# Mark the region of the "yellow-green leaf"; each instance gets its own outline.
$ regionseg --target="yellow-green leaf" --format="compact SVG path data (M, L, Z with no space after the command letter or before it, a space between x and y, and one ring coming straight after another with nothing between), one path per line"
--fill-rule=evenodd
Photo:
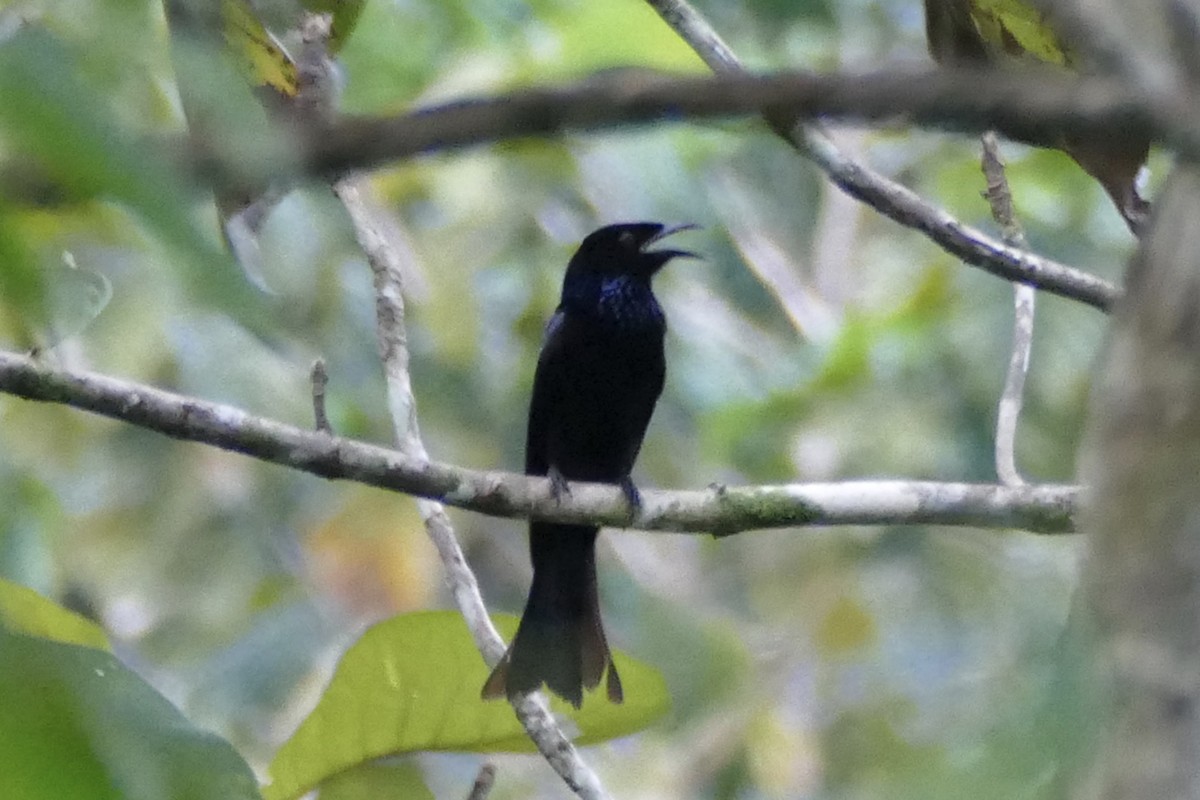
M997 51L1014 54L1014 45L1038 60L1052 64L1065 65L1069 62L1069 55L1060 39L1046 21L1044 15L1021 0L971 0L971 14L983 38Z
M998 62L1005 59L1034 60L1062 66L1070 63L1071 55L1060 38L1048 24L1042 14L1022 0L925 0L926 29L930 51L934 58L944 63Z
M222 0L222 13L224 33L227 44L236 57L248 80L254 85L271 87L285 97L294 97L298 91L298 77L295 65L281 45L266 29L246 0Z
M419 768L408 759L398 763L389 760L361 765L334 776L321 785L320 800L437 800L426 784Z
M75 644L105 650L109 650L109 642L103 629L91 621L57 604L27 587L0 578L0 624L11 631L70 644Z
M270 767L272 784L263 790L267 800L294 799L334 775L382 756L423 751L528 752L533 749L507 702L481 700L479 694L488 673L459 614L441 611L401 615L371 627L344 655L316 708L279 750ZM618 652L613 656L621 675L626 699L622 705L610 704L601 693L589 694L579 712L556 699L551 702L556 713L570 717L579 734L576 743L587 744L635 733L663 715L670 706L664 680L656 670ZM517 618L506 615L496 617L496 625L508 636L516 629Z

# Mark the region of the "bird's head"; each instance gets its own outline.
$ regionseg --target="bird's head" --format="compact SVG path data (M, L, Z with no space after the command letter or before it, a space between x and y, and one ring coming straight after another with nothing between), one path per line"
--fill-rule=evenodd
M587 272L614 275L635 275L649 278L670 260L679 257L699 258L696 254L685 250L671 249L649 250L650 246L671 234L698 227L691 224L668 226L660 223L641 222L612 224L598 229L586 237L572 258L567 272Z

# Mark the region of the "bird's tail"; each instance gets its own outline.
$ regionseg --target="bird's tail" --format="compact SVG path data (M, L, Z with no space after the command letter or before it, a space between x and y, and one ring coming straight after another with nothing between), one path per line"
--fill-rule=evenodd
M596 577L594 545L598 527L535 522L530 527L530 545L534 569L532 585L519 627L511 645L484 685L482 693L483 698L510 697L536 690L543 684L578 708L582 702L583 688L594 689L607 674L606 691L610 701L620 703L623 699L622 687L607 644L600 614Z

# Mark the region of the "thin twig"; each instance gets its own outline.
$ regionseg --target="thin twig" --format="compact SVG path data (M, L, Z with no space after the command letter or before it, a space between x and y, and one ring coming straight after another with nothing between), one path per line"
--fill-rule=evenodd
M998 485L886 480L710 488L703 491L642 490L643 505L631 519L624 493L612 485L572 483L570 495L555 496L550 480L516 473L476 471L425 460L379 446L323 434L249 414L243 410L93 373L55 369L23 355L0 352L0 392L40 401L69 405L184 440L199 442L331 479L342 479L445 502L450 505L493 516L676 532L731 534L772 528L841 525L938 525L980 528L1015 528L1044 533L1073 532L1079 488L1054 485L1007 487Z
M364 187L354 176L340 181L334 188L349 214L375 278L378 346L385 373L389 403L399 451L413 458L428 462L428 456L420 436L410 379L400 250L389 246L378 208L363 198ZM487 665L494 666L504 653L504 643L490 620L474 575L467 562L441 502L423 497L417 501L420 514L445 566L446 577L457 605ZM601 782L554 720L543 698L530 697L514 704L514 710L528 734L550 765L577 795L588 800L598 800L607 796Z
M1023 394L1030 361L1035 313L1035 294L1034 287L1017 282L1014 286L1014 324L1010 360L998 409L995 438L995 464L998 478L1006 485L1017 486L1025 483L1016 466L1015 457L1015 442L1019 419L1023 404ZM1027 244L1023 231L1014 213L1011 193L1000 153L998 140L994 133L988 132L981 137L982 149L981 166L988 186L982 194L988 202L994 218L1001 228L1004 241L1014 247L1025 248Z
M1084 283L1093 284L1098 279L1030 253L1027 248L997 241L958 220L944 210L926 201L914 192L878 173L844 153L815 125L799 123L795 104L780 104L787 112L773 112L769 118L773 129L799 152L814 162L842 190L900 224L920 231L948 252L965 262L1011 281L1024 281L1055 294L1064 294L1063 286L1053 287L1037 274L1072 272L1071 280L1082 279ZM686 0L646 0L717 75L748 75L737 56L712 27ZM1104 289L1097 296L1088 291L1077 293L1081 286L1075 285L1069 290L1073 297L1106 310L1117 294ZM907 98L918 84L914 82L900 93ZM1083 300L1085 294L1098 301Z
M496 766L489 762L484 764L480 769L478 773L475 781L469 794L466 800L486 800L492 789L494 784L496 773Z
M328 433L333 433L326 412L326 390L328 382L328 377L324 360L316 359L313 364L311 370L312 397L315 425L316 430Z

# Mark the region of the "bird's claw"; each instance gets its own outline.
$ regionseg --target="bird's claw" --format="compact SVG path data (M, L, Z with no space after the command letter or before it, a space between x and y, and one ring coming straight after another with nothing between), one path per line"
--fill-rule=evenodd
M632 511L636 512L642 508L642 500L640 492L630 476L626 475L619 481L619 487L624 495Z
M548 471L547 476L550 482L550 491L552 496L556 501L560 501L564 496L570 496L571 492L568 481L558 469L557 467L552 466Z

